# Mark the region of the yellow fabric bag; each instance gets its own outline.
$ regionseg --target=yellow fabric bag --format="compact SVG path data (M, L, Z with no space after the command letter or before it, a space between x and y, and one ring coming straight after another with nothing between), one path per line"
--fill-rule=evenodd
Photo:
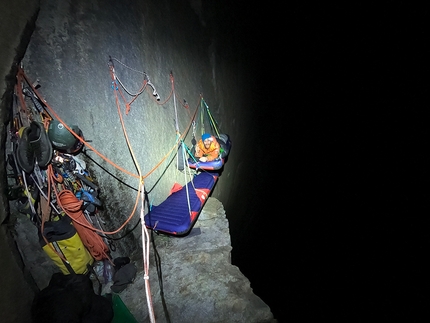
M60 269L64 275L73 273L80 274L86 274L88 271L90 266L94 263L94 259L84 245L71 220L68 216L63 216L59 221L51 221L45 222L43 233L48 243L41 237L41 244L44 251ZM65 262L62 258L66 260Z

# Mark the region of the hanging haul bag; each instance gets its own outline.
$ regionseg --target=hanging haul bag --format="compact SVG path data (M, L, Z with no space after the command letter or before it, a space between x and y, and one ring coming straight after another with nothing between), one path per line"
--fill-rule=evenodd
M63 274L86 274L93 263L94 259L86 248L72 223L71 219L67 215L56 221L49 221L45 222L44 227L43 234L48 242L48 245L43 237L41 237L40 242L42 247L45 252L61 270Z

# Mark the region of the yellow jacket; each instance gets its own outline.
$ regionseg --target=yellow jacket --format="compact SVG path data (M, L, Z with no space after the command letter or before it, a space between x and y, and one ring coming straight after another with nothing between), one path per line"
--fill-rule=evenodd
M194 156L199 158L205 156L203 157L207 157L207 161L212 161L218 158L220 154L220 146L218 142L214 136L211 136L212 141L209 148L207 150L201 138L196 146L195 154L196 155Z

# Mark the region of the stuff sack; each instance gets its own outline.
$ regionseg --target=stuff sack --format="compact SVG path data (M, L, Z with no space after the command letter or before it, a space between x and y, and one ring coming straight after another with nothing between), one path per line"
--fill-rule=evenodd
M95 294L92 282L87 275L73 275L75 274L64 275L61 273L54 273L52 276L48 286L35 295L31 308L32 323L111 323L114 316L114 311L112 301L105 297Z
M44 225L43 234L48 242L48 245L43 237L41 237L40 242L42 247L45 252L61 270L64 275L73 273L78 274L86 274L93 263L94 259L84 245L80 237L72 223L71 219L67 215L62 217L57 221L47 221ZM65 262L59 255L59 253L66 260L70 263Z

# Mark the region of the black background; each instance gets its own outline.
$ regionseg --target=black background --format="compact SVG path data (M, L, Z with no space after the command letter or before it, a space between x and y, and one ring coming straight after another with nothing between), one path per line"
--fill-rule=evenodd
M267 155L262 156L264 167L259 184L261 224L255 227L248 254L233 254L233 259L250 279L255 293L268 303L279 322L318 322L322 321L359 322L394 319L409 322L428 317L429 285L426 262L428 247L428 159L427 154L428 120L425 116L428 105L428 10L399 1L385 1L374 6L359 1L352 4L300 3L277 7L262 4L244 9L240 24L243 28L241 45L246 46L252 70L259 71L252 94L259 113L261 141L254 144L266 146ZM253 259L253 264L240 265L247 259Z

